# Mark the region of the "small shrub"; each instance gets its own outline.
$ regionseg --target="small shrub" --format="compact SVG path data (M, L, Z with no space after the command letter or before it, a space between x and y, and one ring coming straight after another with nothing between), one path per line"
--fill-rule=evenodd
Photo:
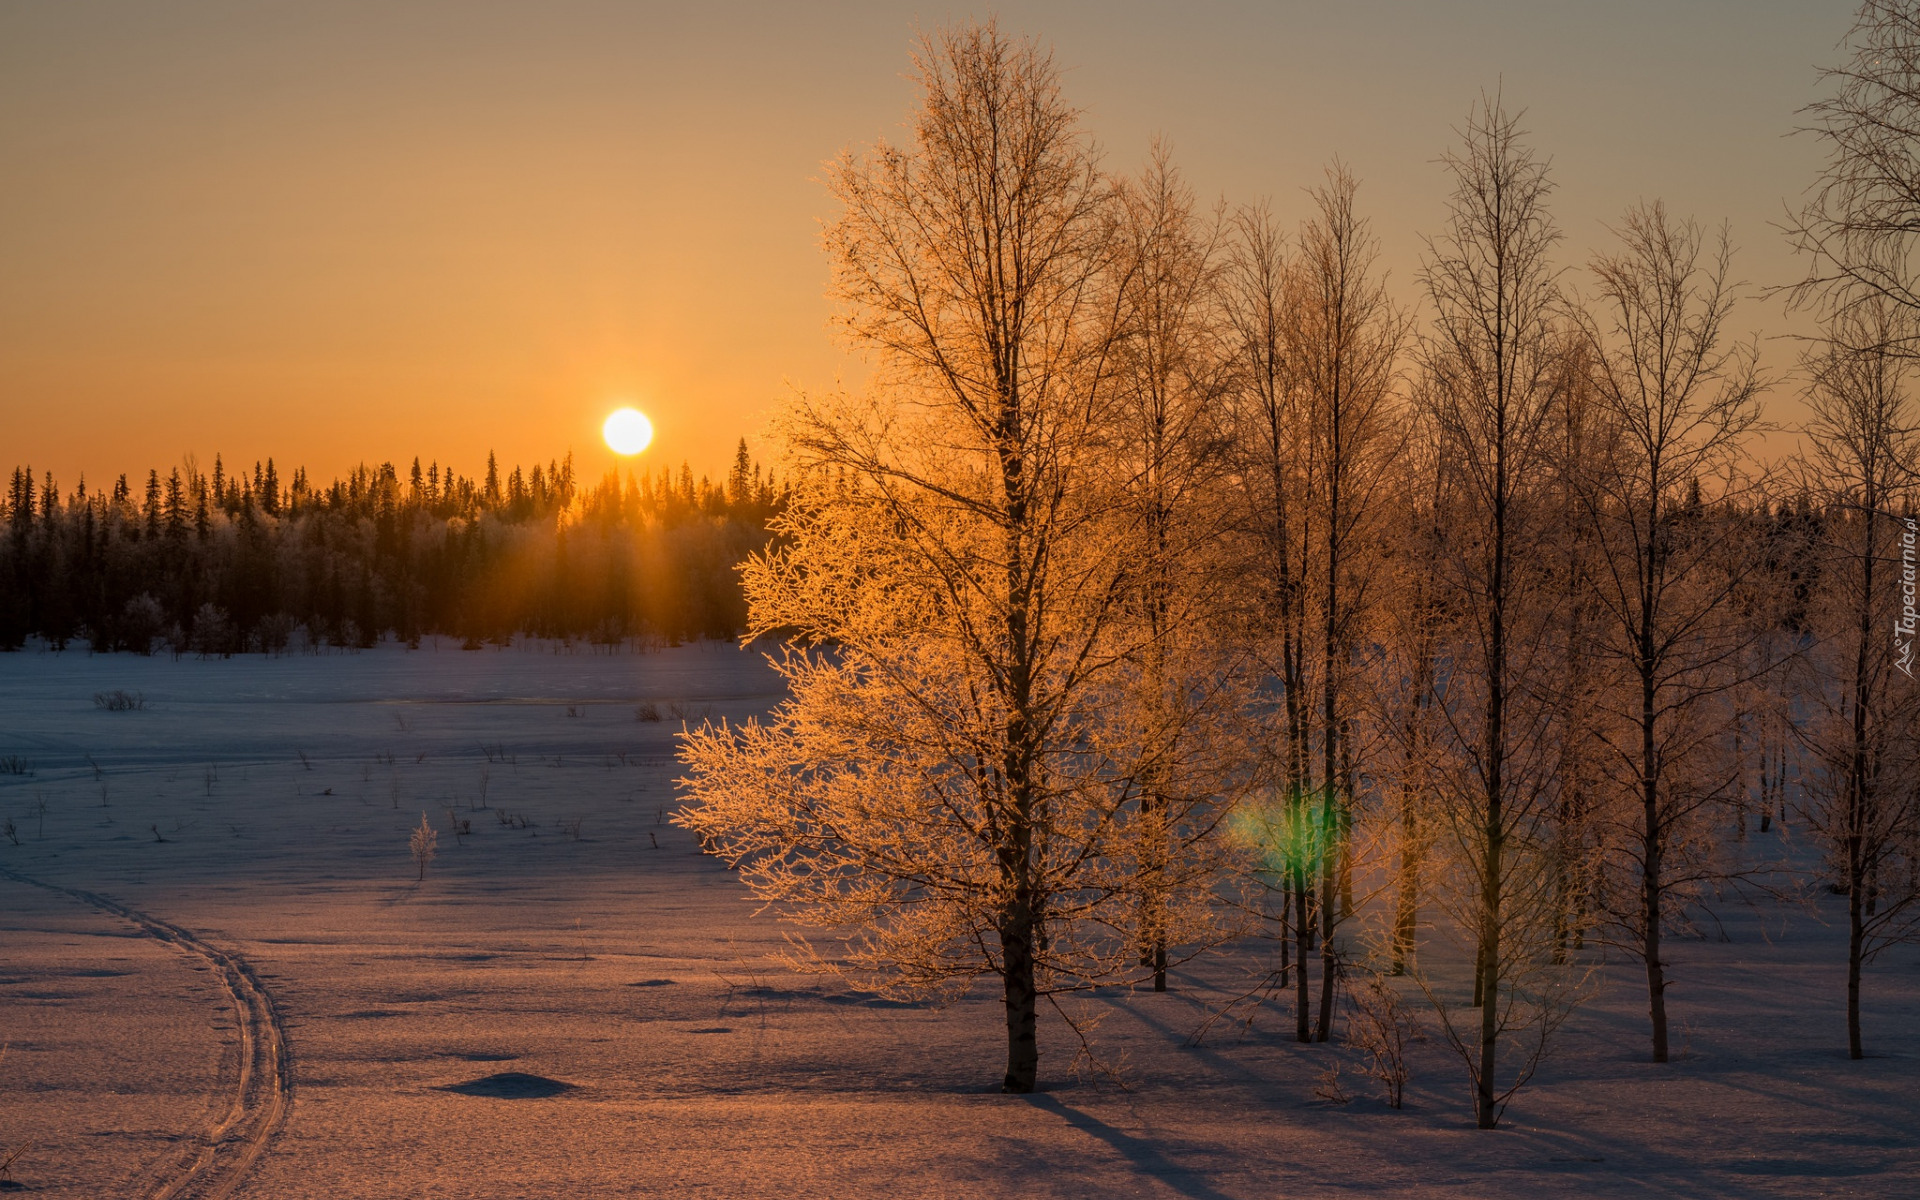
M1365 1055L1362 1072L1385 1086L1388 1104L1397 1110L1402 1107L1405 1086L1410 1077L1406 1056L1407 1045L1417 1034L1417 1023L1393 986L1380 976L1374 974L1351 992L1351 1011L1348 1023L1348 1041Z
M128 600L122 612L115 640L119 647L145 655L151 655L154 641L167 629L166 615L158 600L147 592Z
M283 612L277 612L264 617L256 623L251 640L261 653L276 657L286 652L299 623L291 616Z
M189 647L202 658L217 657L231 657L238 639L237 629L225 610L210 603L200 605L194 618Z
M635 720L642 722L658 722L662 719L660 711L655 703L648 701L635 706Z
M130 693L120 688L112 691L95 693L92 699L95 707L104 711L115 712L144 710L147 706L143 693L136 692Z
M22 756L0 756L0 775L30 776L34 773L31 763Z
M1335 1062L1322 1072L1313 1091L1316 1098L1335 1105L1344 1105L1350 1102L1352 1098L1343 1088L1340 1081L1341 1065Z

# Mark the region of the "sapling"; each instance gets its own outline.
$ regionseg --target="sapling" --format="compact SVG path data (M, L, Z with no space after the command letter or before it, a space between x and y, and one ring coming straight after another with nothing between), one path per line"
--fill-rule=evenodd
M1340 1084L1341 1065L1336 1061L1321 1072L1313 1092L1315 1097L1332 1105L1345 1105L1353 1099Z
M431 828L424 810L421 815L421 823L412 833L410 839L410 852L416 864L418 872L418 880L423 881L425 869L437 853L437 833Z
M1418 1024L1392 985L1379 975L1371 975L1350 992L1352 1010L1348 1024L1348 1041L1367 1057L1362 1072L1384 1084L1390 1108L1402 1108L1405 1086L1410 1076L1406 1055L1407 1043L1418 1035Z
M11 1169L14 1164L34 1147L32 1143L24 1143L19 1146L0 1154L0 1180L13 1185Z

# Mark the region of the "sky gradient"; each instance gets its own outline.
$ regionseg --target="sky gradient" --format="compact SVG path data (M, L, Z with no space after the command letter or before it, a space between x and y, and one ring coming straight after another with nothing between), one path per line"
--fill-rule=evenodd
M621 402L651 414L658 437L640 463L715 470L788 388L826 388L861 371L830 335L819 224L832 216L819 165L842 148L895 134L914 97L904 73L913 32L986 11L957 5L544 3L0 2L0 460L91 481L222 453L230 464L268 457L326 478L363 461L434 459L474 475L492 448L508 463L574 454L590 476L611 464L598 425ZM1501 89L1553 163L1565 264L1583 265L1627 204L1662 196L1676 213L1732 222L1738 275L1758 286L1791 282L1797 270L1771 223L1803 192L1820 160L1812 138L1787 136L1850 25L1852 4L1810 0L1461 3L1001 4L1003 27L1051 43L1111 169L1134 171L1160 134L1198 193L1236 203L1265 196L1290 220L1335 154L1355 169L1399 297L1414 302L1422 234L1436 229L1448 183L1436 160L1481 89ZM1765 336L1808 327L1757 299L1737 311L1736 327ZM1772 340L1765 355L1777 372L1792 364L1791 344ZM1797 409L1783 386L1771 408L1788 423Z

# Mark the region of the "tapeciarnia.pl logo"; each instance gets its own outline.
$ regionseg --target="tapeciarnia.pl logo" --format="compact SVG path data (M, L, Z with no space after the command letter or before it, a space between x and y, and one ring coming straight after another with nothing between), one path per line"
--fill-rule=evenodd
M1916 531L1920 528L1912 516L1904 520L1902 539L1901 612L1894 625L1896 657L1896 667L1910 678L1914 679L1915 634L1920 615L1916 613Z

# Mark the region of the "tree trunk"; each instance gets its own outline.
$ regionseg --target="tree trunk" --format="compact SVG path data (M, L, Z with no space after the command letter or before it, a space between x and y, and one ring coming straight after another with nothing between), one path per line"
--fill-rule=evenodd
M1860 1003L1864 940L1863 903L1860 889L1857 885L1850 889L1847 1000L1847 1017L1849 1052L1850 1059L1859 1060L1864 1057L1860 1013Z
M1484 885L1479 978L1476 989L1482 996L1480 1052L1476 1092L1476 1124L1481 1129L1495 1129L1498 1118L1495 1083L1499 1018L1500 889L1498 884L1501 850L1498 834L1488 840L1488 879Z
M1336 921L1336 892L1340 854L1340 822L1337 780L1338 726L1334 720L1335 694L1331 681L1325 690L1324 783L1321 792L1318 848L1321 981L1319 1006L1314 1041L1329 1041L1337 968L1333 938ZM1332 660L1330 652L1326 668L1331 677Z
M1292 938L1291 915L1291 900L1289 894L1282 892L1281 913L1280 961L1278 986L1283 990L1290 988L1290 955Z
M1310 1005L1307 961L1311 948L1312 925L1309 907L1311 884L1304 865L1294 868L1294 898L1296 914L1295 930L1298 941L1296 959L1297 970L1296 991L1296 1037L1298 1042L1305 1043L1310 1041Z
M1391 963L1391 974L1403 976L1413 960L1420 879L1420 862L1417 844L1418 831L1413 788L1403 781L1400 799L1400 817L1402 840Z
M1352 917L1354 909L1354 892L1352 851L1354 784L1351 719L1342 719L1340 828L1339 857L1339 874L1341 897L1340 917L1343 922Z
M1645 960L1652 1031L1652 1062L1665 1063L1669 1061L1668 1019L1664 999L1664 967L1660 957L1659 889L1650 877L1645 890Z
M1641 644L1641 682L1642 700L1641 727L1643 824L1642 829L1642 951L1645 964L1652 1031L1652 1059L1656 1064L1669 1062L1668 1022L1664 996L1665 979L1661 953L1661 931L1665 829L1659 809L1659 769L1655 742L1656 694L1653 670L1652 598L1643 593Z
M1322 845L1320 874L1321 980L1318 1018L1314 1036L1314 1041L1325 1042L1330 1038L1333 1003L1336 989L1337 963L1333 938L1336 873L1334 848L1330 845ZM1323 818L1328 828L1337 828L1337 815L1331 802L1323 804Z
M1846 808L1847 883L1849 918L1847 1022L1850 1059L1858 1060L1864 1057L1859 1010L1861 977L1865 948L1865 916L1870 899L1867 841L1872 810L1868 790L1868 713L1872 698L1868 660L1871 633L1878 504L1867 505L1861 593L1852 694L1851 749L1848 770Z
M1000 934L1004 964L1004 999L1008 1046L1008 1062L1001 1091L1012 1094L1028 1094L1034 1090L1037 1079L1037 1006L1031 916L1018 903L1004 922Z
M1486 806L1482 827L1483 853L1480 947L1476 984L1481 1016L1480 1060L1476 1080L1476 1124L1484 1130L1497 1127L1496 1076L1499 1026L1500 924L1502 917L1505 775L1507 565L1507 516L1506 441L1502 435L1495 442L1493 500L1493 549L1489 591L1488 682L1484 781Z

